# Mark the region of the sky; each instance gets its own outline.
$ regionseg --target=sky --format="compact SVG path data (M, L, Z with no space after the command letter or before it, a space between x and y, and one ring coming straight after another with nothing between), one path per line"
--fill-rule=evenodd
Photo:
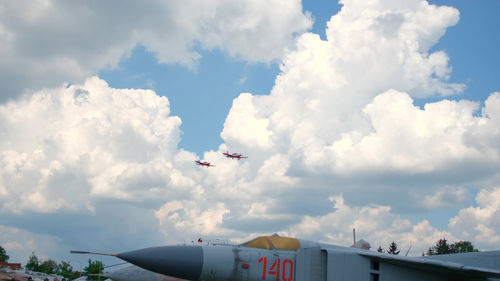
M69 261L77 269L85 266L89 257L69 255L71 249L117 253L139 248L196 240L200 237L228 239L235 243L271 233L346 246L352 245L352 228L374 248L387 248L392 240L417 257L441 238L470 241L481 250L497 249L500 241L500 184L500 86L498 82L500 1L492 0L474 1L460 0L388 0L298 1L294 0L238 1L217 0L161 1L94 1L74 2L42 0L0 2L0 242L14 262L25 263L34 251L38 257ZM241 153L250 158L239 160L227 159L221 154L227 151ZM197 167L194 160L209 161L217 167ZM111 257L102 257L105 265L119 262Z

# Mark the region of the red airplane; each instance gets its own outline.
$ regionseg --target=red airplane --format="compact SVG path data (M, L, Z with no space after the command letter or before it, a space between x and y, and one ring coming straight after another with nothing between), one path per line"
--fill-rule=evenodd
M240 154L235 153L231 154L229 152L226 152L222 154L228 158L241 160L239 159L243 158L249 158L244 156L243 156Z
M216 166L209 163L211 162L203 162L199 160L197 160L194 162L201 166L210 167L214 167Z

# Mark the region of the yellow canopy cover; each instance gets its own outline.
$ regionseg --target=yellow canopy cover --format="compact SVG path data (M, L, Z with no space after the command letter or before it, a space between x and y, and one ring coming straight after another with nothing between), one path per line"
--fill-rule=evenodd
M266 249L275 249L292 250L296 250L300 247L300 243L298 239L294 238L283 237L275 236L262 236L257 238L243 244L243 246L255 248Z

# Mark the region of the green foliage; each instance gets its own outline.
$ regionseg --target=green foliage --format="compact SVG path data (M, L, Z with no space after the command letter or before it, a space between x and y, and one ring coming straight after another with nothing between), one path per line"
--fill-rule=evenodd
M73 271L73 268L69 262L61 261L59 264L55 261L51 259L45 260L40 259L36 256L34 252L33 252L25 266L26 269L38 272L41 272L49 274L54 274L61 275L66 278L71 279L75 279L81 276L81 272Z
M451 245L452 251L454 253L459 253L474 252L478 252L478 249L474 248L474 247L471 242L467 241L458 241L460 242L456 242Z
M452 253L452 249L448 242L445 238L441 238L443 239L439 239L433 247L428 249L427 255L437 255L448 254Z
M450 244L448 242L445 238L441 238L443 239L438 240L434 246L429 248L426 254L426 255L430 256L433 255L452 254L457 253L476 252L479 250L475 249L471 242L467 241L460 241Z
M29 258L28 262L26 264L25 268L28 270L36 271L37 272L41 272L39 271L40 267L40 262L38 258L33 251L32 254Z
M0 246L0 262L7 262L9 258L9 257L6 252L4 248Z
M58 264L57 271L58 274L68 278L70 277L72 272L73 272L73 268L69 262L62 261Z
M88 260L89 264L88 266L84 268L84 270L90 280L97 280L99 279L97 275L99 274L103 274L104 266L104 264L100 261L93 261L90 259Z
M71 280L79 278L79 277L83 275L81 273L77 271L73 271L73 268L69 262L61 261L58 265L57 271L56 274L61 275L66 278Z
M39 272L43 272L49 274L54 274L57 272L58 266L57 262L51 259L49 259L41 262L39 269Z
M59 264L58 275L61 275L66 278L70 280L76 279L82 276L83 275L82 273L77 271L73 271L73 269L69 262L65 262L63 261Z
M389 246L389 247L386 252L389 254L397 255L401 252L400 251L397 246L397 245L393 240L390 245Z

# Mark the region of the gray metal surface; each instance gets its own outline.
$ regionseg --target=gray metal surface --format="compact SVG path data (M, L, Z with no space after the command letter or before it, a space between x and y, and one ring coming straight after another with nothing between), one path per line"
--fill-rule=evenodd
M159 274L134 266L130 266L125 268L111 272L105 274L105 276L115 281L157 281L157 275Z
M370 273L370 260L364 257L359 255L353 251L341 251L329 249L325 249L327 253L327 281L370 281L371 276Z
M165 246L159 247L146 248L118 254L117 257L143 268L157 273L189 280L198 280L202 271L203 263L203 254L202 247L198 246Z
M200 280L208 281L217 280L223 281L232 279L235 270L235 256L233 252L233 248L229 246L204 246L203 248L204 262L201 274L200 275Z
M107 273L104 276L114 281L184 281L184 279L179 279L174 277L168 276L161 274L152 272L134 265L111 272Z
M475 280L475 278L500 278L500 272L497 268L481 267L476 266L437 258L421 257L409 257L379 253L370 251L360 251L359 255L383 262L404 267L416 269L423 272L431 272L437 275L444 275L455 279L459 277L468 278L467 280ZM479 257L477 262L481 263L483 259L488 259L485 257ZM494 261L488 261L494 263L498 262L498 257L496 258L492 257ZM456 254L455 258L460 258L463 254Z
M488 268L500 270L500 251L487 251L485 252L475 252L456 254L439 255L431 256L426 256L425 258L433 260L447 261L452 262L465 264L469 266Z
M267 239L252 240L251 244L227 246L216 245L210 246L172 246L149 248L118 254L118 257L144 268L162 274L190 280L211 281L273 281L277 280L292 281L394 281L400 280L409 281L423 280L427 281L474 280L494 280L500 277L500 251L427 257L410 257L386 254L372 251L299 240L301 243L288 243L294 241L289 238L281 240L275 237L267 237ZM266 245L266 240L275 240Z
M320 247L315 247L313 248L302 248L298 249L296 258L295 281L326 281L327 268L326 267L326 251L322 251Z

